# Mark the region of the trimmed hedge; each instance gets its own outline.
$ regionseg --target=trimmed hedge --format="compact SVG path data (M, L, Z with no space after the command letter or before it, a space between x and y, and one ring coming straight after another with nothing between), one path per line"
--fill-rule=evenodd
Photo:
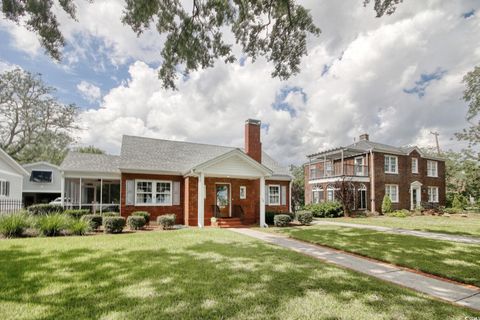
M297 216L297 221L303 225L309 225L311 224L313 220L313 216L311 212L305 211L301 212L298 212L296 216Z
M126 225L126 221L124 217L115 216L112 216L108 217L104 217L103 220L104 232L107 233L121 233Z
M142 216L136 216L132 215L127 218L127 224L131 230L137 230L141 229L145 226L146 222L144 217Z
M176 215L174 214L169 214L165 215L162 215L157 217L157 223L165 230L172 229L175 224L176 219Z
M103 219L101 215L92 214L88 214L81 217L81 220L86 221L89 225L92 231L93 230L97 230L102 224L102 219Z
M327 217L330 218L334 218L343 216L343 210L342 206L339 202L331 201L326 201L328 202L324 202L317 204L312 204L305 206L305 210L311 212L314 217L323 218Z
M284 227L288 226L291 221L291 217L289 215L285 214L278 214L274 216L274 226L277 227Z
M36 227L40 233L46 236L57 236L61 234L61 232L68 228L70 223L69 218L61 214L53 214L47 215L37 217L35 224Z
M28 207L27 210L31 215L45 215L61 213L63 212L63 210L62 206L58 205L42 204L36 204Z
M288 213L274 212L269 211L265 212L265 220L266 224L271 225L275 224L274 223L274 217L277 215L282 214L290 216L291 220L293 221L295 217L295 214L293 213Z
M29 221L24 213L12 213L10 214L0 215L0 232L3 236L8 238L13 237L20 237L23 233L25 229L29 226Z
M66 215L76 219L80 219L81 217L90 213L90 210L88 209L68 209L63 212Z
M393 217L403 218L406 217L411 216L412 214L409 210L403 209L401 210L397 210L392 212L386 213L386 216Z
M132 213L132 216L140 216L144 218L145 220L145 224L149 224L150 220L150 213L145 211L136 211Z

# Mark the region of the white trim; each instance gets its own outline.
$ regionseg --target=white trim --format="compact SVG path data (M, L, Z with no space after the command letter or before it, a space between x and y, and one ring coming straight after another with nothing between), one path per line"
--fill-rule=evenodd
M427 177L431 177L436 178L438 177L438 161L434 160L427 160ZM434 175L430 175L429 165L430 163L433 164L435 164L434 169L435 167Z
M240 186L239 194L239 198L240 200L244 200L247 199L247 187L245 186ZM244 190L243 197L242 194L242 190Z
M354 192L354 194L362 192L365 192L365 203L364 203L362 208L361 204L361 197L359 197L360 199L359 204L359 208L358 206L357 210L367 210L368 205L367 204L368 201L367 192L368 191L366 185L362 183L362 185L361 183L357 189L356 187L356 192ZM356 203L355 200L354 203Z
M33 169L30 171L30 175L28 178L28 182L29 182L36 185L47 184L53 184L54 176L54 172L53 170L37 169ZM32 175L34 171L41 172L50 172L51 174L51 181L49 182L36 182L31 180L32 176Z
M205 182L204 178L205 178L203 171L199 173L198 181L198 185L197 204L197 215L198 227L203 228L204 226L204 206L205 190L204 192L205 186Z
M38 165L44 165L57 169L57 170L61 170L62 169L58 166L45 161L37 161L39 162L30 163L22 165L25 169L26 168Z
M288 193L289 191L287 199L289 202L289 212L293 212L292 207L292 184L293 184L291 180L289 183L289 188Z
M420 173L419 172L419 170L418 166L419 162L417 157L412 157L411 160L411 173L416 174ZM414 168L413 164L415 161L415 171L413 170Z
M398 156L390 155L386 155L388 154L384 155L384 173L391 174L398 174L398 169L399 171L398 164ZM395 171L391 171L391 162L389 159L388 172L385 168L386 160L388 158L395 159Z
M308 182L309 184L328 183L330 183L340 181L342 180L342 177L330 177L328 178L324 178L320 179L312 180ZM352 182L363 182L367 183L370 182L370 177L366 176L351 176L353 177L348 177L349 181Z
M129 173L136 174L134 173L147 174L166 175L174 175L183 176L187 174L179 171L166 171L150 169L135 169L123 168L119 167L120 174L123 173Z
M88 172L82 171L84 172L78 171L79 172L67 171L63 171L64 177L67 178L77 178L75 179L82 178L89 178L98 179L102 178L106 180L121 180L121 175L120 173L116 174L114 173L110 174L101 172Z
M25 190L26 189L22 190L22 193L61 193L61 189L55 190L33 190L27 189Z
M0 147L0 158L2 158L18 173L23 176L28 176L28 171L23 167L9 155L2 149Z
M416 209L414 206L413 191L414 189L417 190L417 199L418 197L417 207L421 206L421 196L422 198L421 192L421 188L422 184L418 181L414 181L414 182L410 184L410 209L412 210Z
M142 179L135 179L135 190L134 188L135 193L134 206L140 207L153 206L172 206L173 200L173 198L172 181L166 180L162 180ZM152 196L152 202L150 203L139 203L137 200L137 196L138 190L137 192L138 183L140 182L148 182L152 183L152 191L150 192L141 192L139 193L146 194L151 194ZM170 201L167 203L156 203L156 199L157 193L156 188L158 183L168 183L170 186Z
M433 203L439 203L439 187L437 186L429 186L427 187L428 193L428 202ZM434 200L432 200L431 195L432 195L430 191L431 190L436 190L436 199Z
M388 195L392 203L399 203L399 185L397 184L385 184L385 195ZM396 189L396 199L392 199L392 198L387 192L387 187L395 187Z
M265 179L266 178L262 177L260 179L260 222L259 220L260 227L269 227L266 225L265 218L265 209L266 205L265 196Z
M270 185L267 185L268 191L268 205L273 206L280 206L281 204L281 185L272 184L268 184ZM270 201L271 197L270 187L277 187L278 189L278 204L277 202L273 203Z

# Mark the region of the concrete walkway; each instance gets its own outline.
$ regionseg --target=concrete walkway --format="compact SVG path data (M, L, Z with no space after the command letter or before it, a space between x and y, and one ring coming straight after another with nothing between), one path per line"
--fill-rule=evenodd
M395 228L380 226L369 225L341 222L327 221L316 220L311 224L318 225L330 225L346 227L366 229L395 234L409 235L437 240L449 241L454 242L473 244L480 244L480 238L447 234L443 233L419 231L399 228Z
M306 243L301 241L295 240L283 235L264 232L243 228L229 230L258 239L325 261L362 273L418 291L437 298L469 307L476 310L480 310L480 288L472 286L463 285L423 275L389 264L357 256L325 247Z

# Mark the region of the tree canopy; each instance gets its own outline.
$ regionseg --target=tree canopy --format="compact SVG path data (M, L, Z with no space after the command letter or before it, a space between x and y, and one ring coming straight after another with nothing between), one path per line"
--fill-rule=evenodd
M72 131L76 129L75 120L77 109L75 105L66 105L61 103L54 97L55 89L46 85L42 80L39 74L33 74L18 68L0 74L0 147L21 163L40 161L48 161L58 165L65 156L68 145L74 140L71 136Z
M283 80L299 73L301 60L307 53L307 39L309 35L316 36L320 35L320 30L314 23L310 11L294 0L192 0L188 7L182 0L126 0L122 22L128 25L139 35L154 23L159 33L167 36L161 54L162 62L159 72L159 76L165 88L174 88L179 66L187 75L190 71L212 67L217 59L223 59L227 64L238 60L233 51L233 43L227 40L227 34L233 34L236 43L240 45L243 51L242 56L249 57L254 61L261 56L273 63L272 76ZM65 39L61 32L58 20L52 9L55 0L1 0L3 14L8 19L25 26L36 33L47 53L55 60L60 60ZM373 2L377 17L393 13L401 0L364 0L364 7ZM72 19L76 19L76 6L74 0L58 0L59 5Z
M74 148L73 151L81 153L98 154L103 154L107 153L103 150L96 147L92 145L88 145L90 146L80 147Z

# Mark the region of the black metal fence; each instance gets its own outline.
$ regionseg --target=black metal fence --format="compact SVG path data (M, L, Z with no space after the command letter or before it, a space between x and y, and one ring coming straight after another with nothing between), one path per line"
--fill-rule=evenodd
M21 210L23 209L23 204L22 200L14 199L0 199L0 214L5 213L9 213Z

